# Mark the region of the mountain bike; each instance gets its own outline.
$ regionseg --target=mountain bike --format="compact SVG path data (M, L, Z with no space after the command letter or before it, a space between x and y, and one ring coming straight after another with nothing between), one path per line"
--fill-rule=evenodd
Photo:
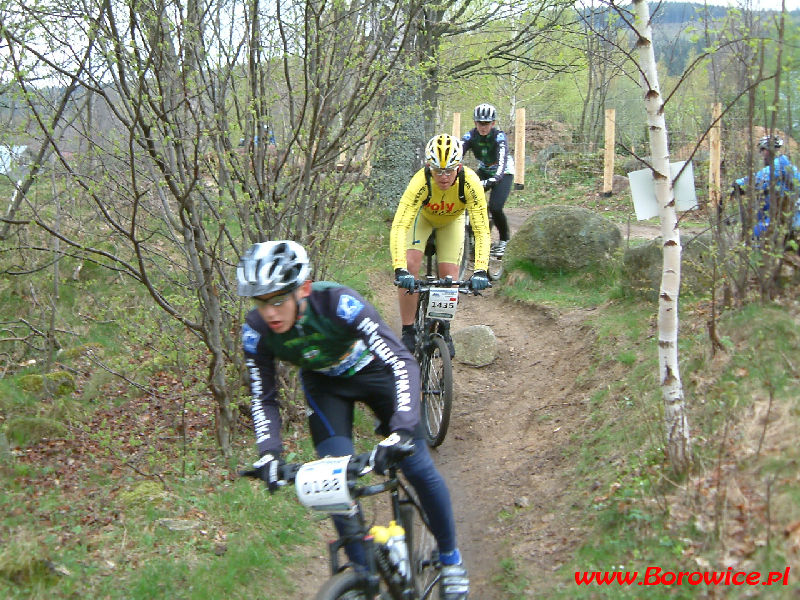
M429 273L424 280L416 280L414 290L408 293L419 293L415 322L416 336L414 354L420 366L421 404L421 420L423 424L427 442L432 447L439 446L444 440L448 429L453 399L453 374L450 353L444 334L456 311L459 293L467 293L480 294L471 291L468 280L453 281L450 276L440 279Z
M353 515L358 522L358 531L352 535L341 537L329 543L329 559L331 576L322 586L315 597L316 600L429 600L438 597L442 566L439 561L436 543L423 510L414 491L400 475L397 464L390 466L382 481L369 485L357 486L357 480L371 472L369 452L352 456L328 457L304 463L286 464L280 467L280 485L293 484L298 498L305 507L332 515ZM364 515L360 499L389 492L392 519L404 529L404 538L393 538L391 545L380 543L374 527L370 527ZM363 543L367 560L366 568L339 561L340 550L346 545L355 541ZM240 475L258 478L257 470L241 471Z

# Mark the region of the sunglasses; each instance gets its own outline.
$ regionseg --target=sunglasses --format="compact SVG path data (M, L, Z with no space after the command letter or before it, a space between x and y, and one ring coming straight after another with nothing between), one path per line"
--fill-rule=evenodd
M288 292L286 293L277 295L267 299L258 297L252 297L256 305L261 308L269 306L278 307L282 305L292 296L292 292Z
M476 121L476 125L477 124L482 126L489 125L493 122L491 121Z
M435 175L440 176L442 175L449 176L455 173L457 169L455 168L449 168L443 169L436 167L431 167L431 172Z

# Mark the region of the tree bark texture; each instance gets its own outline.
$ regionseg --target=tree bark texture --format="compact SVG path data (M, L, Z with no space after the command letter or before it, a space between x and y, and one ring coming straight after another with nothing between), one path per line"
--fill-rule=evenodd
M668 457L674 469L681 473L687 471L691 458L691 439L678 361L678 305L680 281L681 255L680 238L676 215L673 182L670 175L668 137L664 114L664 105L659 86L648 4L643 0L635 0L634 4L637 45L644 94L656 197L659 207L663 249L662 277L659 297L658 326L659 379L664 403L664 422Z

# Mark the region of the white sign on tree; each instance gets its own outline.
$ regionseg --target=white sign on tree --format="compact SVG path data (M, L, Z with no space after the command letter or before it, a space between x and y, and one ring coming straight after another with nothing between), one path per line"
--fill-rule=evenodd
M655 192L655 185L652 170L648 168L628 173L630 187L637 219L644 220L659 216L659 208ZM670 163L670 176L674 181L674 194L677 210L690 210L698 206L695 190L692 163L688 164L676 181L675 176L681 171L686 161L677 162Z

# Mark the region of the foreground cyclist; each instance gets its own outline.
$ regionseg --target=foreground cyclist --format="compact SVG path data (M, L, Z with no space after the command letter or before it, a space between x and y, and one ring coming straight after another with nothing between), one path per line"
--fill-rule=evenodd
M438 545L442 564L441 597L446 600L463 600L468 597L469 579L456 543L455 524L447 486L432 462L419 421L419 366L374 308L356 291L332 282L310 282L311 269L305 248L293 241L272 241L255 244L243 255L237 269L238 295L253 298L256 307L247 314L241 338L250 378L251 407L260 459L254 465L272 493L278 486L278 468L282 461L281 421L276 383L275 360L281 360L298 366L309 413L308 423L318 457L353 455L352 431L355 401L364 402L378 418L380 434L389 436L375 446L370 462L379 474L412 444L415 452L400 462L401 469L416 491L425 510ZM366 560L360 543L348 544L346 551L352 563L364 565ZM340 535L349 534L355 522L342 516L332 518Z
M425 155L426 165L413 176L401 198L393 220L390 237L390 247L396 283L399 287L399 309L402 326L402 340L406 347L413 352L416 334L414 325L418 295L406 293L414 288L414 280L418 278L426 243L430 234L434 231L440 277L452 276L453 280L458 280L458 266L463 249L465 211L468 211L475 240L475 270L470 280L472 289L478 292L490 286L487 272L490 241L486 200L482 185L476 173L462 164L463 154L461 142L451 135L441 134L432 138L426 146ZM447 330L444 337L453 358L454 346Z
M484 190L490 192L488 208L499 234L499 241L492 251L498 257L503 257L511 232L503 209L513 185L514 175L514 166L513 159L509 151L507 135L496 126L497 111L494 105L483 103L475 107L473 114L475 127L462 137L463 150L464 154L471 150L479 163L477 172Z

